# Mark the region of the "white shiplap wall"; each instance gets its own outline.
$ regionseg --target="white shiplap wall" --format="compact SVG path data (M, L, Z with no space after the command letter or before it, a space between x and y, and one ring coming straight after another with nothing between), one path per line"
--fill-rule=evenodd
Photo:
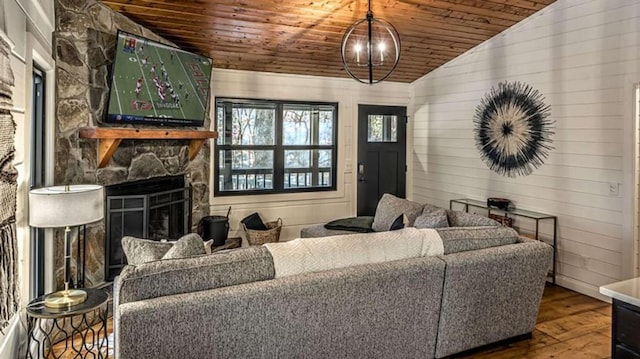
M337 191L308 193L231 197L213 197L213 190L210 191L211 214L226 215L227 207L232 206L230 219L231 229L230 236L240 235L239 220L249 214L257 211L265 221L275 220L279 217L283 219L284 226L281 235L281 240L297 239L301 228L339 218L354 216L356 212L355 168L357 159L356 145L358 104L370 104L408 106L410 84L386 82L372 86L361 84L353 80L344 79L215 69L212 76L213 86L213 96L263 99L338 102L338 162Z
M413 199L448 207L449 199L467 197L483 200L490 196L510 198L519 207L558 215L559 223L558 283L589 295L598 296L598 286L632 276L634 271L633 220L633 138L634 84L640 81L640 2L635 0L560 0L552 5L413 83L410 110L414 129L413 166ZM495 174L481 161L474 142L472 116L480 100L490 88L505 80L524 82L539 90L552 107L552 118L557 122L552 142L555 147L542 167L529 176L512 179ZM546 238L551 237L552 229L548 224L540 227ZM532 223L522 222L526 230L532 230ZM618 194L610 193L610 185L619 190Z

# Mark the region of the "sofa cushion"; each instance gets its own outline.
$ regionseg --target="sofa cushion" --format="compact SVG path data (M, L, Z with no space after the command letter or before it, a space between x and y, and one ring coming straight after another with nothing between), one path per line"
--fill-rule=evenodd
M128 264L133 265L137 265L148 262L155 261L162 259L173 246L179 241L184 239L184 243L181 244L179 249L172 253L169 258L181 257L183 252L188 248L192 248L194 243L199 243L200 249L202 250L200 254L206 253L206 244L198 234L194 233L189 233L182 237L177 241L168 241L164 240L160 241L145 239L129 236L123 237L121 243ZM197 248L191 250L200 252Z
M123 269L117 281L117 289L119 293L120 304L135 301L183 293L194 292L211 289L270 279L274 278L273 260L265 247L257 246L212 254L193 257L149 262L137 266L129 265Z
M414 221L420 214L423 208L422 204L397 197L391 194L385 193L378 202L372 227L375 232L388 231L398 216L404 214L407 216L408 222L407 226L413 226Z
M436 230L442 239L444 248L444 254L454 253L481 249L517 243L519 240L519 234L512 228L500 226L483 226L479 227L459 227L437 228Z
M429 212L425 213L424 209L422 213L419 217L417 217L414 223L414 227L419 228L436 228L449 227L448 217L445 209L440 208L436 208Z
M463 212L463 211L446 210L449 224L449 226L454 227L463 227L486 226L500 226L501 224L494 220L487 217L472 213Z

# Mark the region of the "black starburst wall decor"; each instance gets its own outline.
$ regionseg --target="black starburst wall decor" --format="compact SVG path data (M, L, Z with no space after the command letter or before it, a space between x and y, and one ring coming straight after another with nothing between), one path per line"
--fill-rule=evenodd
M529 175L543 164L549 152L555 148L551 147L554 121L550 120L551 108L543 102L544 98L539 92L528 85L518 82L502 82L488 92L476 109L473 120L476 146L480 152L482 159L490 169L504 176L512 177Z

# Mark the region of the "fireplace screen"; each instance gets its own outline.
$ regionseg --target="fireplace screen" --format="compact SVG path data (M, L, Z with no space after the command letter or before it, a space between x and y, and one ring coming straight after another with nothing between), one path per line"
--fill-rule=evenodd
M105 236L105 278L109 281L119 274L126 261L121 245L122 236L132 236L154 240L171 239L176 239L187 233L191 227L191 186L185 184L184 176L172 176L132 182L106 187L106 212L107 216Z

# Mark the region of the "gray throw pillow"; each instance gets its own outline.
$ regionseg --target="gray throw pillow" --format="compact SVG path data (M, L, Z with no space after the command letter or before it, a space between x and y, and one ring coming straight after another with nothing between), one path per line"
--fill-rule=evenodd
M145 239L129 236L122 237L122 248L127 260L127 263L131 265L139 265L144 263L158 260L162 258L173 245L173 242L163 242Z
M441 208L428 213L424 213L417 217L414 223L414 227L419 228L436 228L449 227L449 224L447 214L445 210Z
M396 219L403 214L407 216L408 222L407 226L413 226L415 219L419 216L422 211L423 205L421 204L397 197L391 194L385 193L378 203L375 214L372 229L377 232L388 231Z
M449 224L452 227L463 227L486 226L501 226L501 224L496 221L485 216L482 216L477 214L460 211L446 210Z
M190 233L182 237L174 243L174 244L165 254L161 259L172 259L189 257L199 255L206 254L202 238L198 234L194 233Z
M424 204L423 207L422 214L430 214L436 212L438 212L445 209L443 208L429 204Z
M122 248L129 265L139 265L145 263L162 259L178 242L184 238L188 238L189 244L180 244L180 248L175 250L179 253L190 250L192 242L199 243L199 249L197 254L202 254L206 253L205 247L206 243L202 240L200 236L194 233L190 233L180 238L178 241L159 241L139 238L130 236L126 236L122 238ZM178 254L170 254L173 256ZM172 258L179 258L177 257L169 257Z

